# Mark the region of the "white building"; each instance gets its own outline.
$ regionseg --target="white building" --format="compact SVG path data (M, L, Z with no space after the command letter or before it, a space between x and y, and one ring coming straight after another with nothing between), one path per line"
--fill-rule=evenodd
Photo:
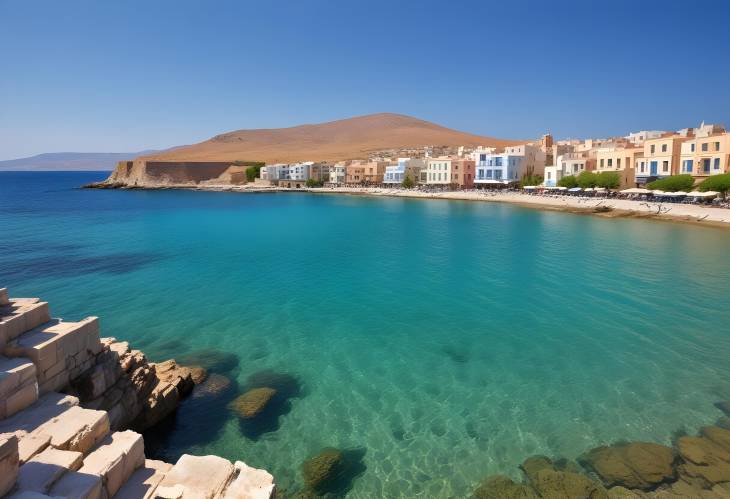
M275 164L271 165L268 165L262 168L260 172L261 179L266 180L273 181L281 180L284 170L288 169L288 165L284 164Z
M451 167L452 159L448 157L440 157L436 158L428 158L426 161L426 185L447 185L451 184Z
M544 170L544 179L543 184L547 187L555 187L563 176L563 169L559 166L546 166Z
M533 144L523 144L523 145L507 147L502 153L475 151L476 172L475 177L475 184L488 184L498 182L505 183L518 182L524 175L533 174L543 175L545 167L545 154L540 147Z
M346 167L345 163L337 163L329 168L329 178L328 180L330 184L335 184L337 185L345 183L346 173Z
M628 141L636 145L642 145L646 140L658 138L662 136L666 131L653 130L651 131L645 131L633 132L626 136L625 137Z

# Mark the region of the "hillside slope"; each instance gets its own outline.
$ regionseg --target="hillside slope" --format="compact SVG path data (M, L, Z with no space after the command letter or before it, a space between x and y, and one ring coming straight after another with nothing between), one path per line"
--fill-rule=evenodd
M398 114L381 113L317 124L302 125L288 128L240 130L219 135L198 144L177 148L173 150L140 158L167 161L222 161L245 160L264 161L268 163L303 161L334 161L367 157L368 152L397 148L418 148L428 145L465 146L495 146L500 147L518 142L480 136L450 129L422 120Z
M120 153L81 153L71 152L45 153L30 157L0 161L0 171L105 171L114 169L118 161L132 158L136 156L157 153L158 151L147 150L148 151Z

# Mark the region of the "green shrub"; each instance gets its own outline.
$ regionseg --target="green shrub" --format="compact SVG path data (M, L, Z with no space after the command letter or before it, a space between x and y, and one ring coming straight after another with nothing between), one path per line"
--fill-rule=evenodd
M611 189L617 189L620 185L620 178L618 173L614 172L606 171L607 172L602 172L596 175L596 186Z
M543 180L542 176L534 174L529 174L522 177L520 181L520 187L529 186L536 186L542 184Z
M583 171L577 176L576 181L578 186L584 189L589 188L596 187L598 180L597 175L591 172Z
M677 175L668 177L651 182L647 184L647 188L654 190L662 190L667 192L682 191L691 191L694 184L694 178L688 174L681 175Z
M573 188L578 186L578 184L575 176L571 175L567 176L565 176L560 179L557 184L559 186L569 188L567 189Z
M716 191L721 192L724 196L727 191L730 190L730 172L725 174L720 174L711 176L703 181L698 187L698 190L705 192L708 191Z
M305 184L306 186L311 188L316 187L322 187L324 184L324 182L320 180L313 178L308 178Z
M260 165L256 165L250 166L245 170L246 178L248 182L253 182L255 179L260 177L260 171L263 165L264 164Z

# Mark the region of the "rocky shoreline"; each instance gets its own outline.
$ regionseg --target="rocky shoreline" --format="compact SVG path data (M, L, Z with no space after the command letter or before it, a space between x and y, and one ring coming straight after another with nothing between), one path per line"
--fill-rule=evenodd
M533 456L526 459L520 467L525 479L519 483L503 475L495 475L487 478L474 492L473 499L725 499L730 498L730 419L721 418L715 426L702 427L696 436L683 435L676 438L671 447L649 442L622 442L589 450L575 462L563 459L554 460L545 456ZM717 404L726 416L730 416L730 402Z
M182 400L193 392L195 385L206 378L205 369L179 366L174 360L157 363L149 362L142 352L112 338L99 338L99 320L93 316L75 323L50 318L48 303L35 298L9 298L6 289L0 288L0 495L15 499L47 499L70 497L82 499L127 498L149 498L172 499L201 497L232 499L237 498L268 499L275 495L273 477L265 471L249 467L240 460L233 463L221 457L182 455L174 465L145 458L145 443L141 431L152 429L175 412Z

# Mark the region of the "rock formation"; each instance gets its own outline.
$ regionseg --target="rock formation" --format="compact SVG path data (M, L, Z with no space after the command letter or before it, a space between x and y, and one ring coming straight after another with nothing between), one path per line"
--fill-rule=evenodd
M266 387L252 389L235 399L230 405L241 417L249 419L258 416L264 410L276 393L276 389Z
M194 374L199 379L204 378L204 372L179 366L173 360L156 364L147 361L143 353L111 338L99 340L98 319L91 317L75 323L49 319L48 304L37 299L9 299L6 289L0 289L0 452L0 497L7 494L12 499L46 499L64 497L91 499L115 498L272 498L274 493L273 477L265 471L251 468L239 461L232 463L220 457L183 455L175 465L145 459L143 435L124 428L147 428L174 411L180 399L192 391Z

